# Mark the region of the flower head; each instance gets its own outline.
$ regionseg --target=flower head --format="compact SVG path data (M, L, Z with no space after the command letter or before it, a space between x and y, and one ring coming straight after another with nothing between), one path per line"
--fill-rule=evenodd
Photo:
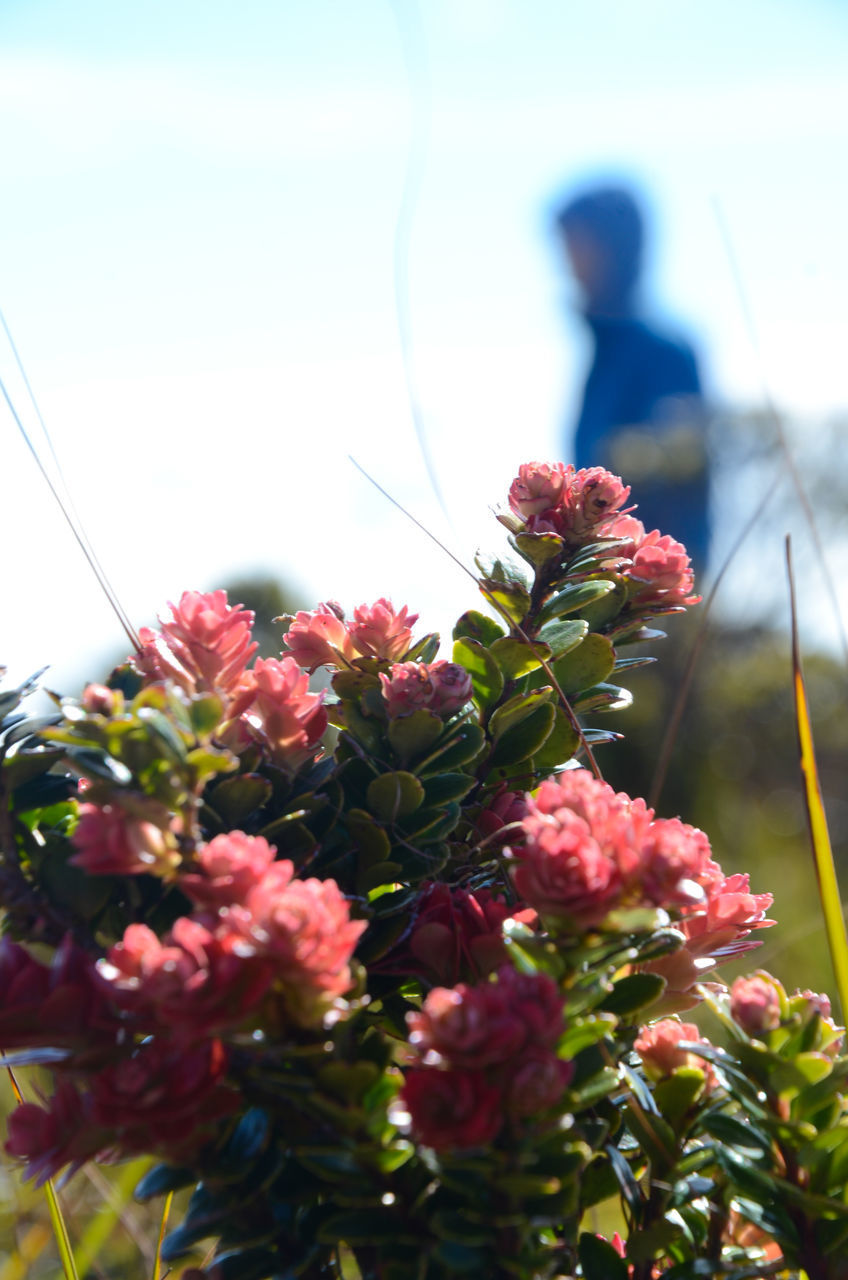
M713 1078L712 1069L706 1061L694 1052L681 1047L681 1042L699 1042L708 1044L695 1024L683 1023L674 1018L666 1018L643 1028L634 1043L634 1048L641 1058L643 1067L650 1079L657 1081L667 1078L678 1068L696 1067L703 1070L709 1083Z
M470 675L464 668L456 664L441 660L430 664L410 662L395 664L388 673L379 674L386 711L391 720L424 709L442 717L452 715L468 702L471 696L472 684Z
M78 851L71 859L72 863L95 875L137 875L146 873L167 876L179 862L173 838L167 827L168 813L160 806L147 801L137 804L138 817L119 805L98 805L87 802L80 804L78 824L70 839ZM148 820L139 816L148 811L157 821Z
M348 624L348 634L353 648L358 655L392 661L402 659L409 649L412 638L412 627L418 618L418 614L410 614L406 606L396 611L390 601L382 598L371 606L363 604L354 608L354 620Z
M781 991L778 984L766 972L760 971L750 976L737 978L731 989L730 1013L734 1020L749 1036L756 1037L779 1027L781 1019Z
M203 691L230 692L237 684L258 647L251 637L254 614L240 605L230 606L224 589L206 593L187 591L183 593L178 604L170 604L171 618L160 618L161 634L145 628L140 632L143 647L133 660L135 666L151 679L171 678L190 692Z

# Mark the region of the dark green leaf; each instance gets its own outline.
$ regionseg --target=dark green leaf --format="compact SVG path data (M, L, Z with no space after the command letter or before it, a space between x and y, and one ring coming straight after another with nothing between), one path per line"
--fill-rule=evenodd
M555 708L547 701L535 707L530 714L501 733L498 738L491 757L492 768L504 768L521 763L537 753L550 735L555 719Z
M503 675L505 681L517 679L539 668L543 660L547 661L551 656L551 650L547 643L537 641L532 644L512 637L505 637L493 641L490 651L495 659Z
M624 1258L619 1256L608 1240L602 1240L600 1236L584 1231L579 1241L578 1251L585 1280L628 1280L629 1271Z
M650 1005L660 996L666 986L665 979L656 974L646 973L635 973L618 980L609 994L603 1001L600 1007L604 1010L620 1016L629 1015Z
M458 640L464 637L475 641L487 647L495 640L505 635L503 629L497 622L486 615L474 610L469 610L460 617L453 630L453 639Z
M482 706L487 706L497 701L503 691L504 678L498 663L492 653L477 641L461 638L455 642L453 652L453 661L463 667L471 675L474 699Z
M422 755L432 747L442 733L444 726L441 718L431 711L424 709L418 709L410 714L389 721L387 732L388 740L402 763L408 763Z
M422 784L413 774L403 771L381 774L372 781L367 790L367 801L370 808L382 821L391 822L415 812L421 805L425 794Z

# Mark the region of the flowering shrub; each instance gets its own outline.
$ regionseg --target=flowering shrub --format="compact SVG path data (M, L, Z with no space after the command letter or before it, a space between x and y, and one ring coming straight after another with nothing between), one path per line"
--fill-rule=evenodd
M586 725L586 716L627 706L629 695L612 680L641 661L630 648L657 636L649 623L698 602L685 548L633 516L629 489L607 471L534 463L520 467L501 517L520 562L479 563L483 607L460 617L446 658L435 635L414 636L418 616L383 599L346 613L334 602L291 618L277 659L257 659L250 613L220 592L186 592L106 685L91 685L48 726L14 713L23 689L3 696L0 832L0 1049L9 1064L39 1063L53 1076L52 1092L9 1116L5 1150L38 1182L93 1161L149 1154L159 1161L137 1189L142 1199L194 1186L184 1221L165 1239L164 1258L175 1261L211 1235L220 1241L214 1262L192 1278L337 1277L358 1271L365 1280L570 1277L604 1280L781 1274L827 1280L843 1275L848 1235L848 1062L826 996L786 990L764 971L721 984L720 964L757 946L773 896L721 868L704 833L605 784L592 749L613 735ZM675 1015L709 1004L724 1048ZM609 1242L594 1233L597 1206L621 1225ZM330 688L316 693L308 676L326 667Z

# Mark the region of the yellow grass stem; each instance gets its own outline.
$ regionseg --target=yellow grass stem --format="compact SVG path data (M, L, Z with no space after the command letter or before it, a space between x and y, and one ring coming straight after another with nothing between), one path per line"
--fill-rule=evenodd
M48 1206L49 1212L65 1280L79 1280L69 1236L61 1209L52 1181L48 1179L43 1187ZM24 1099L11 1068L7 1068L13 1091L19 1105L23 1103Z
M787 536L786 544L787 566L789 578L792 627L792 656L797 732L806 806L819 893L843 1020L848 1016L848 939L816 763L807 696L801 665L790 540Z
M152 1280L160 1280L161 1250L165 1235L174 1193L170 1191L165 1198L160 1225L155 1254Z

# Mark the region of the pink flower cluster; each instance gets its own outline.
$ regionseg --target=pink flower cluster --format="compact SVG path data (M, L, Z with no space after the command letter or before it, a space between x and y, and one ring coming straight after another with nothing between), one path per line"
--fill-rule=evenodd
M275 860L275 850L262 838L235 832L218 836L198 851L192 871L178 878L179 887L198 907L197 913L179 918L161 940L146 924L130 924L121 940L97 963L67 941L49 969L13 943L0 944L0 1049L47 1046L68 1051L56 1067L61 1083L46 1109L30 1104L17 1110L10 1121L7 1151L29 1161L30 1171L41 1180L109 1149L121 1154L157 1148L168 1154L205 1140L209 1124L238 1106L239 1097L225 1082L228 1052L220 1038L250 1028L259 1014L274 1025L319 1026L328 1010L351 987L351 956L366 922L350 920L349 907L334 880L296 879L291 861Z
M600 467L577 470L572 466L559 462L551 464L533 462L522 465L509 491L509 503L512 510L524 523L525 531L533 533L554 533L569 543L585 542L595 537L608 536L610 524L620 512L631 490L617 477Z
M682 1022L674 1018L666 1018L643 1028L634 1043L634 1048L641 1058L646 1075L654 1081L666 1080L676 1069L697 1067L705 1073L705 1084L708 1089L716 1082L712 1067L706 1060L690 1050L681 1048L681 1042L709 1044L696 1025Z
M274 861L275 850L262 838L234 832L214 838L197 856L197 870L180 878L180 888L201 907L197 916L179 918L162 941L145 925L132 925L99 965L100 979L117 1004L130 1013L141 1031L167 1030L173 1038L190 1039L243 1025L270 990L295 1022L315 1024L351 984L350 958L366 922L350 920L347 902L333 880L295 879L293 864L287 860Z
M462 666L443 660L430 663L405 662L393 665L388 673L380 673L383 700L390 720L424 709L442 717L446 717L461 709L471 697L472 683L470 675Z
M328 723L327 714L323 704L323 693L310 693L307 675L291 657L285 656L280 659L258 659L252 669L244 673L228 711L231 720L239 719L236 728L225 736L236 747L240 736L256 741L266 748L274 762L293 772L315 755Z
M163 805L135 796L131 805L80 803L79 820L71 839L78 851L70 861L93 875L120 875L153 874L167 877L179 862L175 839L170 830L170 815Z
M516 919L529 924L536 923L536 913L519 905L510 905L487 889L471 891L437 882L423 882L410 931L371 970L389 973L416 975L431 981L453 985L462 979L473 980L482 978L507 960L501 927L506 919Z
M514 531L555 534L572 546L599 538L615 538L625 541L615 552L617 567L632 583L631 608L678 607L698 603L700 597L693 595L694 578L689 557L683 544L656 530L647 532L641 522L629 514L631 508L622 509L631 491L619 478L599 467L577 470L567 464L531 462L522 465L509 491L509 502L513 515L501 518Z
M239 606L230 606L224 589L208 593L187 591L182 594L178 605L170 604L171 618L160 618L161 634L144 627L139 632L143 646L135 658L135 664L142 673L153 679L171 679L191 692L204 691L229 692L234 689L259 646L250 639L254 613Z
M702 976L704 969L757 945L747 934L772 922L764 917L773 895L750 893L747 874L727 877L712 858L710 845L704 833L676 819L657 819L643 801L616 792L583 769L567 770L545 781L529 799L522 846L513 848L513 880L520 895L547 920L560 920L569 928L582 931L601 925L613 909L647 906L676 908L682 916L678 926L687 940L682 950L646 966L666 978L671 992L686 993Z
M555 1046L563 1032L563 1001L553 981L545 975L522 975L507 965L498 969L495 979L477 986L461 984L453 988L435 988L428 995L420 1012L408 1015L409 1039L415 1054L415 1064L407 1071L402 1097L410 1113L413 1129L422 1143L435 1149L461 1148L492 1143L505 1125L546 1110L559 1102L573 1074L572 1064L557 1057Z
M616 553L628 563L624 566L625 576L630 580L633 591L630 603L631 607L686 606L698 603L702 597L693 594L694 576L689 557L683 544L657 530L646 532L644 525L632 515L622 515L610 525L609 535L626 541Z
M239 1109L240 1095L225 1083L228 1055L223 1045L215 1040L198 1046L173 1048L154 1041L143 1043L87 1079L84 1090L66 1075L59 1078L55 1092L44 1107L31 1102L20 1105L9 1115L6 1152L27 1163L27 1173L39 1185L68 1165L71 1173L90 1159L130 1155L154 1149L174 1161L187 1160L208 1140L216 1120Z
M314 612L298 611L285 636L285 644L303 670L311 672L322 666L346 665L361 657L392 661L403 658L411 646L412 627L418 618L418 614L410 614L405 606L398 612L388 600L382 598L374 604L356 606L352 621L346 621L342 609L334 602L320 605Z
M307 674L290 654L278 659L258 659L252 669L247 668L258 646L250 639L254 613L228 604L225 590L208 593L185 592L176 606L171 603L172 618L160 619L161 633L145 628L140 632L142 648L131 660L138 671L152 681L172 680L188 694L214 692L222 701L225 726L221 735L229 747L236 751L258 741L277 765L293 772L315 755L328 724L322 693L310 693ZM90 686L84 704L90 710L109 715L104 695Z
M717 863L710 861L705 866L699 879L707 900L675 925L685 938L684 946L676 952L646 964L644 968L663 977L667 983L662 1005L669 1011L681 1011L695 1006L701 1000L695 989L716 966L761 945L749 936L752 931L776 923L765 916L773 901L773 894L751 894L748 874L725 875Z

